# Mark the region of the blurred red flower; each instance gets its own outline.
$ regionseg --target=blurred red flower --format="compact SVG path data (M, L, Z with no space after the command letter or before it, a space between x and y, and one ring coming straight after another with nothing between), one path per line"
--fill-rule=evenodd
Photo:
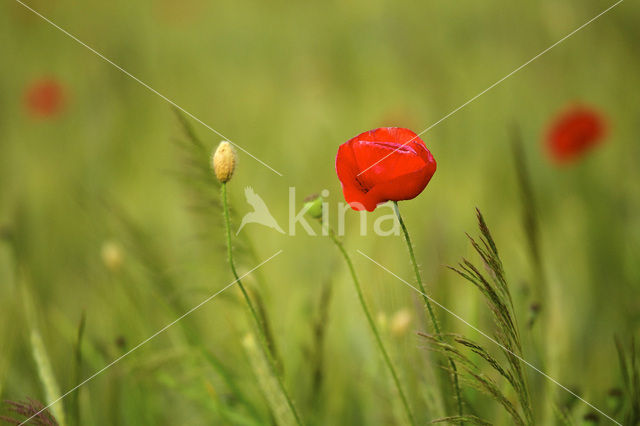
M584 106L574 106L557 116L551 124L548 131L546 139L546 144L548 152L552 160L559 164L565 164L574 161L597 145L601 143L606 133L606 125L604 117L597 111L591 108Z
M424 190L436 170L436 162L422 140L412 131L404 128L384 127L363 133L340 145L336 159L336 171L342 186L345 199L354 210L362 210L373 211L378 204L388 201L408 200L414 198Z
M56 80L52 78L44 78L33 81L25 90L24 100L27 111L32 116L38 118L46 118L54 116L60 113L64 105L65 97L62 85Z

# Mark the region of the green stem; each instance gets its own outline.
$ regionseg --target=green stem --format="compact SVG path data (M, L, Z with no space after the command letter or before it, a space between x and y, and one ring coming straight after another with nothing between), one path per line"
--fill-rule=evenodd
M81 316L76 337L74 353L74 370L73 375L74 379L74 383L79 383L82 379L82 366L83 362L82 345L85 327L86 325L86 311L83 310ZM75 391L70 397L71 424L74 426L78 426L82 424L80 418L80 413L79 392Z
M398 205L396 201L393 202L394 209L403 233L409 252L410 258L412 263L418 286L423 298L429 316L433 325L436 338L442 343L444 343L440 327L430 301L423 284L419 268L417 264L413 247L408 231L400 213ZM451 370L451 378L456 398L458 413L461 417L463 414L462 401L456 364L451 357L447 357Z
M255 308L236 270L232 251L230 218L227 198L226 183L221 183L221 194L226 234L226 240L228 260L232 272L248 306L256 327L258 336L263 347L264 353L273 374L277 381L278 385L284 396L297 424L301 426L302 422L286 389L266 339L263 326Z
M366 304L354 267L350 258L343 245L336 235L333 229L329 228L329 236L338 248L343 256L347 264L361 305L371 329L374 335L385 362L391 374L401 400L410 424L415 425L415 420L412 414L406 397L403 391L397 374L394 368L391 360L384 346L381 338L371 314Z

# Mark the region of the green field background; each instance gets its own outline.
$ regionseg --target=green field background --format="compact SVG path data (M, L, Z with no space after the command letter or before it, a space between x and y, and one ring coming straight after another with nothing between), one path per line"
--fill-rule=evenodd
M191 183L185 132L169 104L12 0L0 4L0 226L5 237L0 249L0 400L48 400L34 358L30 334L39 329L61 394L233 280L225 258L222 223L216 188L198 188ZM251 209L244 199L244 187L252 186L284 228L289 217L289 187L296 189L296 212L305 196L327 189L332 225L343 198L334 163L338 145L363 131L382 126L401 126L420 132L611 5L601 0L480 1L258 1L208 2L203 0L83 2L32 0L29 5L281 173L281 177L240 151L236 173L228 186L235 224ZM478 261L464 233L477 234L475 208L482 210L499 248L512 291L527 358L599 408L610 411L609 389L622 387L613 335L627 342L640 325L640 31L638 2L627 0L422 136L439 165L427 189L416 199L400 203L427 286L433 298L489 334L494 332L489 313L476 289L445 267L466 258ZM236 245L240 272L248 271L280 249L284 252L245 279L263 297L283 366L288 388L307 424L402 424L402 413L394 409L393 390L339 253L325 236L308 236L299 226L294 237L252 223L243 229ZM165 332L82 387L78 397L83 425L269 424L273 421L242 342L251 327L237 289L228 290ZM375 236L373 220L392 212L385 206L368 215L368 234L360 236L359 213L347 211L344 240L420 424L452 413L438 408L433 357L426 342L415 332L428 330L416 292L357 253L358 248L412 284L412 271L401 236ZM541 141L553 116L575 101L593 106L607 118L610 130L605 143L573 164L558 168L546 155ZM534 192L548 294L541 302L548 319L544 327L527 328L535 274L522 221L523 208L512 150L513 128L519 129ZM35 120L25 109L23 98L30 81L51 75L65 87L66 103L58 116ZM577 425L592 410L528 369L536 416L543 425L555 405L568 405ZM322 387L313 391L314 328L324 288L332 288L326 319ZM254 416L184 335L187 326L257 409ZM511 424L494 401L468 389L464 395L477 414L496 424ZM444 329L471 337L498 354L498 348L456 318L437 308ZM102 246L110 240L122 248L123 262L118 270L109 270L101 259ZM80 374L74 373L74 345L82 312L87 313ZM412 320L405 333L393 333L383 321L408 308ZM222 138L198 123L187 119L210 153ZM70 418L70 396L59 404Z

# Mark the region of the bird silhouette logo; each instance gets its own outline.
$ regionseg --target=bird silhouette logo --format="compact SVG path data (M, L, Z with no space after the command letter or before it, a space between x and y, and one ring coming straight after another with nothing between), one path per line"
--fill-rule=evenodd
M239 228L236 234L237 236L245 225L251 223L255 223L263 225L276 230L279 232L284 234L284 232L270 212L264 200L254 191L252 187L245 187L245 193L246 201L253 207L254 211L248 213L243 217Z

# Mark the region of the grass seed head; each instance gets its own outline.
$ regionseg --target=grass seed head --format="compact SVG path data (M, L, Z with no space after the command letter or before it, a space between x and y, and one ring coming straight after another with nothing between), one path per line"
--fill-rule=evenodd
M226 141L222 141L218 146L213 155L212 163L215 174L218 180L223 183L228 182L231 178L235 169L237 161L237 157L235 151L230 143Z

